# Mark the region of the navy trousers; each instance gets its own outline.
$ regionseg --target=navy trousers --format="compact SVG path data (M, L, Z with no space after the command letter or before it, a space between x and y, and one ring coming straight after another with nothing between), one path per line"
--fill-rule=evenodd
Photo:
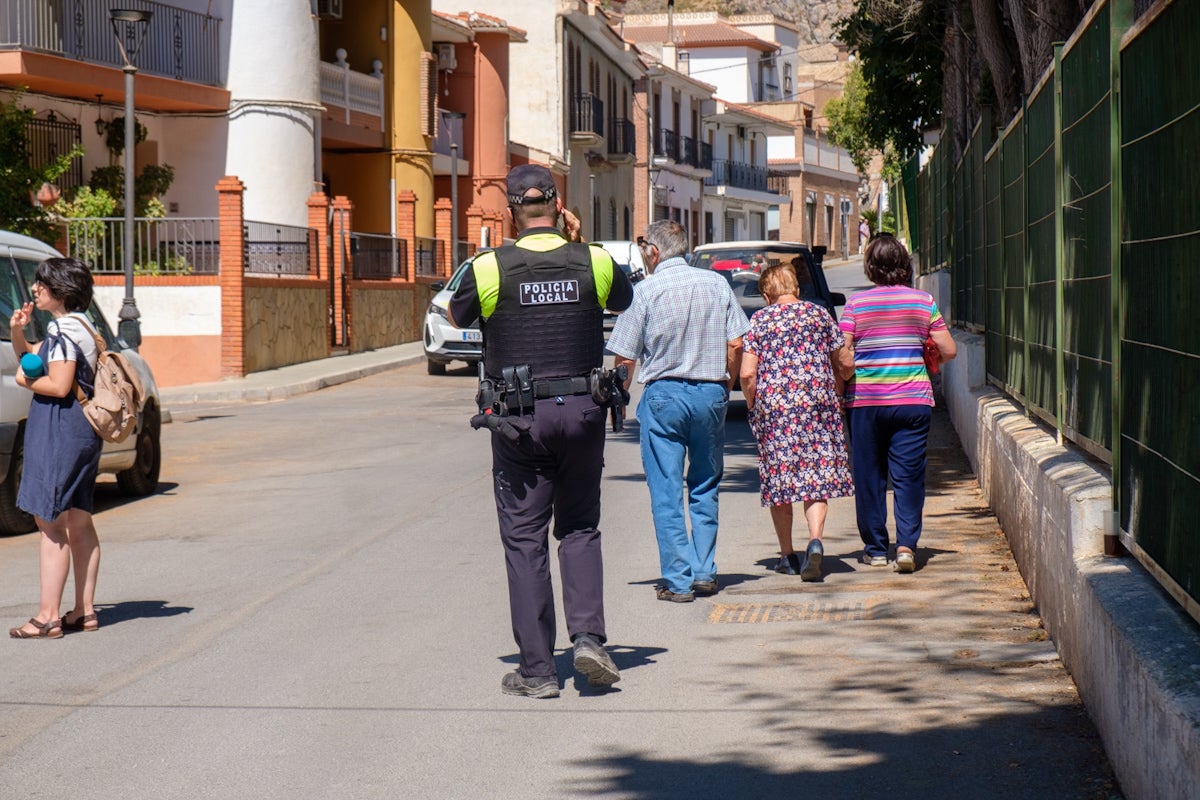
M505 552L513 633L519 652L521 673L528 677L557 675L552 655L556 636L554 595L549 564L548 537L551 520L558 548L565 618L571 638L584 632L606 641L603 601L603 570L599 524L606 412L587 395L536 400L530 432L515 443L498 433L492 433L494 487L500 533Z
M926 451L932 413L931 407L923 405L853 407L849 411L848 419L858 528L867 556L886 556L889 548L886 495L889 476L893 487L893 505L897 544L915 551L921 533L927 460Z

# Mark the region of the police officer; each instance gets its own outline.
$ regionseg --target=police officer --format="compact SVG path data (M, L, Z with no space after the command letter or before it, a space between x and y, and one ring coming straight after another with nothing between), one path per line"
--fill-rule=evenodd
M618 669L604 648L603 573L599 523L606 412L593 397L588 375L603 364L603 310L624 311L633 300L632 284L603 249L569 240L557 227L563 217L573 240L578 238L578 220L564 210L550 171L535 164L512 168L505 181L509 211L519 235L514 244L477 255L450 302L449 317L460 328L480 318L484 344L483 366L487 381L497 389L495 407L504 428L491 427L495 500L506 561L512 626L519 653L519 669L502 677L503 693L541 698L560 695L553 654L555 639L555 608L548 557L548 531L552 519L562 577L565 617L573 645L573 666L594 685L609 685L620 679Z

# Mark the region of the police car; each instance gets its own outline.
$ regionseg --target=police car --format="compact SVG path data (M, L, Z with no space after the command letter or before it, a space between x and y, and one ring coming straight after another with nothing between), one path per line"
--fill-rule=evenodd
M33 238L0 230L0 336L4 341L0 342L0 534L19 534L37 529L33 517L17 508L15 503L23 468L23 435L32 393L15 382L18 360L12 347L9 320L16 307L32 300L31 288L38 263L48 258L62 256L55 249ZM157 487L161 461L160 428L162 415L157 386L146 361L136 352L125 348L115 336L95 302L86 312L94 328L105 340L108 348L122 350L140 377L145 393L135 434L120 443L104 442L99 471L116 475L119 489L127 495L150 495ZM49 317L45 312L35 311L27 336L34 342L44 338Z
M474 258L462 262L446 282L436 281L430 284L430 289L435 292L426 311L423 328L423 341L428 373L432 375L445 375L447 365L453 360L464 361L473 368L482 357L482 335L477 322L466 329L457 328L450 324L447 314L449 302Z

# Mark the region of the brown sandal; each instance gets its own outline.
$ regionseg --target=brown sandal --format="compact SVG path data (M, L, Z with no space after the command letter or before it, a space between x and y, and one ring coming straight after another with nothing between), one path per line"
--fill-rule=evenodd
M93 632L99 629L98 619L96 613L89 614L81 616L73 621L68 621L66 616L64 615L61 621L63 630Z
M54 639L63 637L62 623L60 619L54 619L43 623L35 618L31 618L28 623L37 628L38 633L30 633L25 631L21 628L14 628L10 629L9 634L11 638L22 639L28 639L47 638Z

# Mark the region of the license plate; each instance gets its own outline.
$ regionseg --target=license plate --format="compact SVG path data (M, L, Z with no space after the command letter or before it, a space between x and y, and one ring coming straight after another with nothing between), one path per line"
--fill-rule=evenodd
M475 330L466 330L462 332L462 340L465 342L482 342L482 336L481 331Z

